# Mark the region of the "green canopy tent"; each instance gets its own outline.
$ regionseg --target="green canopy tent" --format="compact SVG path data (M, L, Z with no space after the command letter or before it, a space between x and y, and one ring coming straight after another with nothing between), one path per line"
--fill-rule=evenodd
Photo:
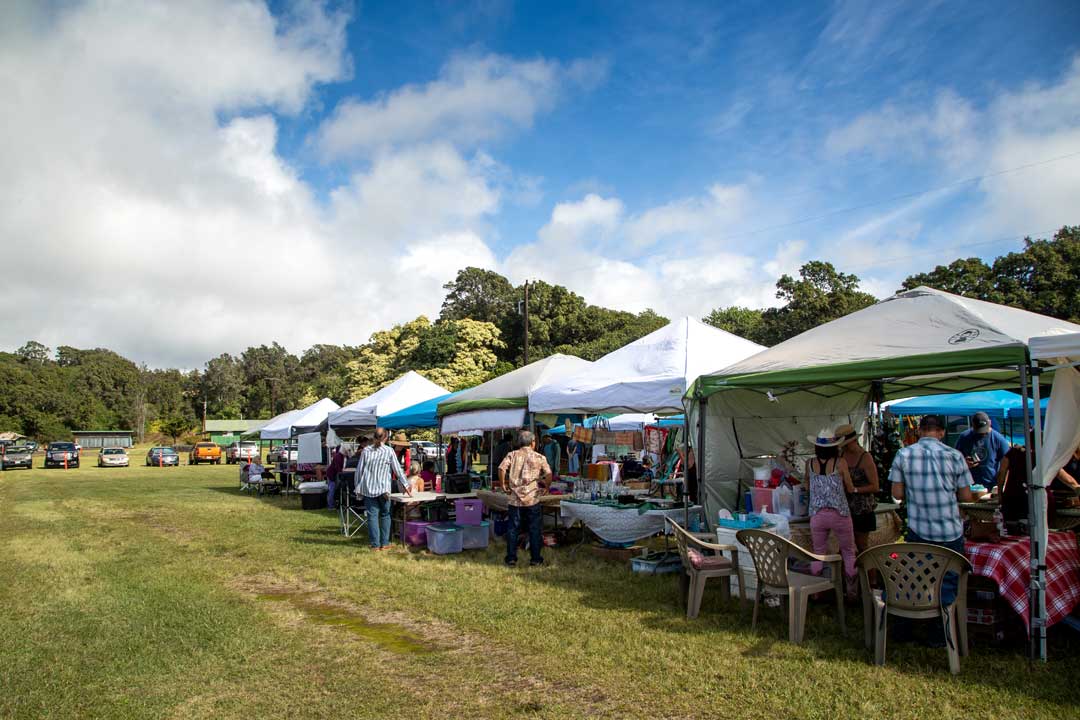
M734 509L741 487L748 486L754 464L777 454L785 444L794 443L799 453L807 456L813 451L805 437L845 421L864 431L872 404L899 397L995 389L1017 389L1026 396L1031 338L1079 331L1080 326L1038 314L920 287L810 330L718 372L698 378L684 398L699 468L710 501Z

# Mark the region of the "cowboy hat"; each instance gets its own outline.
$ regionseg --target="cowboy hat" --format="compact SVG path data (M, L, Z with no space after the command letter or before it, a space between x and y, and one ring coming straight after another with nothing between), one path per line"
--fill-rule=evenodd
M807 436L808 441L812 444L819 447L836 447L844 441L836 436L838 435L832 430L822 428L816 435Z
M845 423L837 426L835 430L836 436L840 441L841 446L845 446L851 442L857 440L858 434L854 427L850 424Z
M389 443L390 445L401 446L409 446L410 444L405 433L398 433L393 436L393 438Z

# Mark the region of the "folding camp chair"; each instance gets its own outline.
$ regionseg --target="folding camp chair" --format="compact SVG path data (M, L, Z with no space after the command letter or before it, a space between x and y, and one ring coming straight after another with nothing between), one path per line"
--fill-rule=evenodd
M364 505L363 498L355 493L351 478L347 478L338 482L338 508L342 534L347 537L353 537L367 526L367 517Z

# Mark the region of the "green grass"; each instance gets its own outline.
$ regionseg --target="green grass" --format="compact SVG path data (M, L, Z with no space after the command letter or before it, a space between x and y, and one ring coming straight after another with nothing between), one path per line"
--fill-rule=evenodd
M749 614L708 591L701 619L685 621L672 577L642 577L582 554L547 550L547 567L503 569L499 550L443 557L400 550L377 554L337 534L336 515L300 511L298 499L256 498L238 492L232 465L147 469L138 449L128 469L98 469L89 462L78 470L35 470L0 473L0 718L517 717L953 718L1060 718L1080 716L1076 643L1065 631L1053 634L1051 664L1030 670L1021 654L976 647L957 678L948 674L944 651L908 645L891 646L885 668L868 665L858 613L850 612L848 637L839 637L828 603L812 607L804 646L790 646L779 611L768 611L756 635L749 632Z

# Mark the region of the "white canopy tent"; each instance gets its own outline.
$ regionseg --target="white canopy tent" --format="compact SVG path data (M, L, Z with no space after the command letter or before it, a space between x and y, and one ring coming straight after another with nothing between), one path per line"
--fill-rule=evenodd
M438 405L441 433L446 434L472 434L492 430L523 427L526 423L526 414L530 409L530 397L536 388L557 377L575 374L592 364L587 361L571 356L555 354L493 379L446 399Z
M698 452L699 469L710 497L731 508L736 504L741 480L748 481L751 465L793 443L803 455L812 451L804 437L844 421L864 429L870 405L899 397L1014 387L1026 393L1030 345L1037 337L1080 332L1078 325L1014 308L960 297L921 286L810 330L721 371L698 378L686 396L688 420Z
M689 317L684 317L600 358L575 375L553 376L551 381L535 389L529 396L529 409L535 413L640 413L679 414L683 412L682 397L690 383L703 374L720 369L762 351L764 347Z
M328 398L324 398L302 409L286 412L270 420L260 431L260 439L279 440L288 439L297 434L321 429L326 422L330 412L339 408L339 404Z
M379 418L430 399L447 395L449 391L432 382L416 372L409 371L373 394L330 413L328 419L329 425L339 433L344 429L367 428L375 427L378 423Z

